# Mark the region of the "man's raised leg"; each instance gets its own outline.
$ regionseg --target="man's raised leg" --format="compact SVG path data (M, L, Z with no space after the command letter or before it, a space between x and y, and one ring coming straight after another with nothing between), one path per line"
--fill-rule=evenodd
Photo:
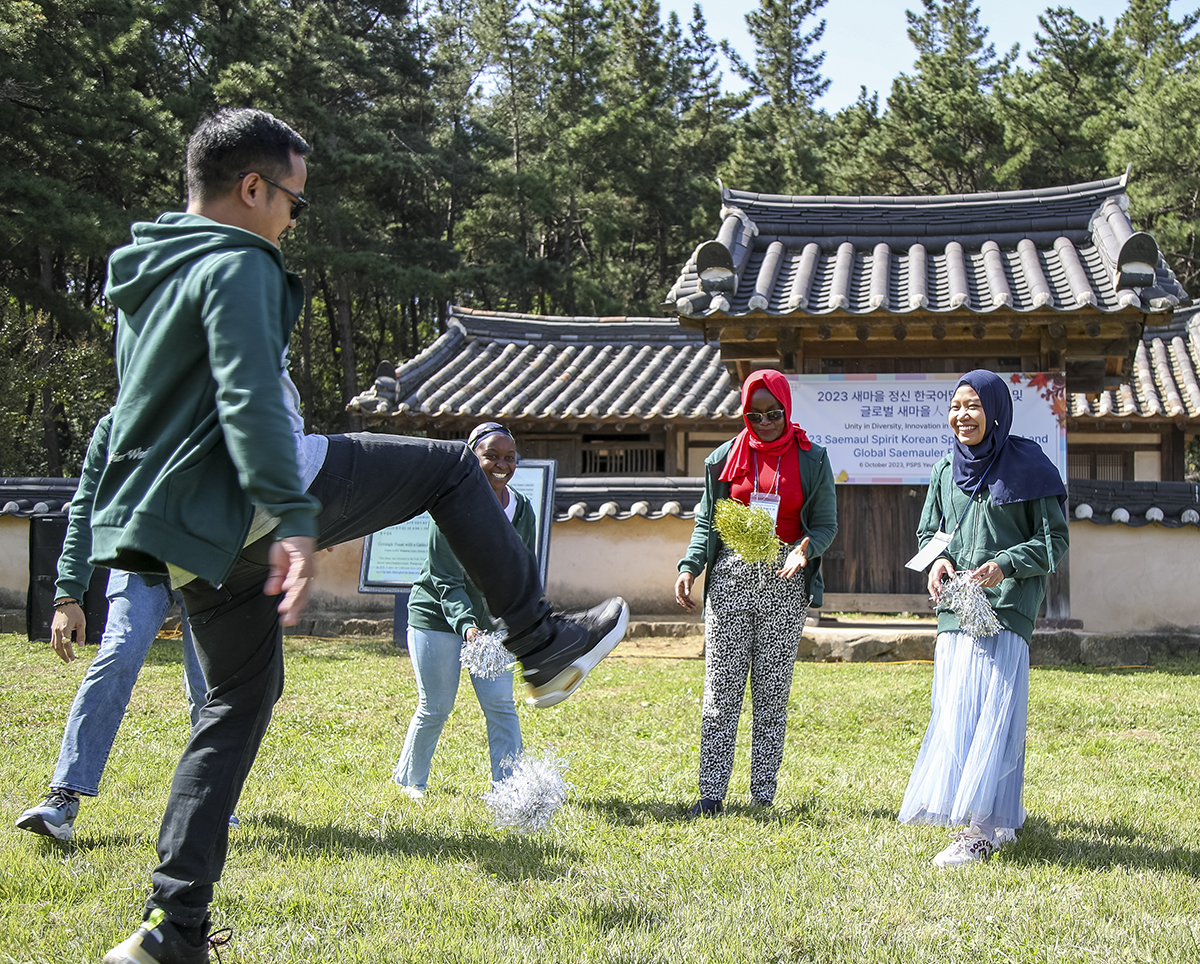
M323 503L318 525L318 544L326 546L348 541L404 521L428 510L492 611L510 632L505 646L521 660L533 705L551 706L570 696L590 670L622 639L628 619L628 605L614 597L592 610L565 618L553 615L544 597L535 560L507 520L474 455L464 444L388 435L360 434L331 437L324 466L308 490Z

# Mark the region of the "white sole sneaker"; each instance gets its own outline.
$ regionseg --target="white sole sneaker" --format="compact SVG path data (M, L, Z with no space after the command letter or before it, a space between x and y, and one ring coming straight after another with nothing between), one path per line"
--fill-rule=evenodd
M628 604L619 597L614 597L609 604L619 609L616 623L591 649L577 657L546 684L538 687L527 686L526 704L541 709L557 705L571 696L594 667L614 649L624 636L628 624L630 612Z
M993 842L968 829L958 833L949 846L932 859L932 865L940 869L951 869L987 861L998 848Z

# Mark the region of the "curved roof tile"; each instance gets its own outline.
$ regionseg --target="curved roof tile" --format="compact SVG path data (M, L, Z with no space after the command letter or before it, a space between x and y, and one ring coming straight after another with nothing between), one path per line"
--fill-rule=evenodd
M715 345L705 345L699 333L683 331L674 318L547 317L453 308L444 334L412 360L397 367L394 379L384 377L351 401L347 409L377 422L404 418L453 416L591 421L722 420L737 416L740 399Z
M1067 393L1067 416L1073 418L1162 418L1200 420L1200 306L1177 310L1170 324L1162 327L1145 326L1142 342L1137 349L1131 382L1101 393L1092 401L1082 393Z
M1164 312L1189 299L1160 255L1150 287L1117 287L1122 247L1136 237L1127 213L1126 176L1081 184L1025 191L917 197L857 197L775 196L722 188L722 226L715 240L728 248L737 276L732 294L708 296L702 292L694 252L663 304L683 315L810 314L902 314L914 311L986 313L1004 308L1024 313L1046 308L1065 313L1086 307L1107 312L1139 307L1148 312Z

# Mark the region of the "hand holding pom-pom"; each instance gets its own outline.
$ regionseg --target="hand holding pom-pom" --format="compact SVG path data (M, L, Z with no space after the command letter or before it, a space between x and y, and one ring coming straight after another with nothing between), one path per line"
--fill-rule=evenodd
M961 631L977 639L982 639L995 635L1002 628L973 572L961 571L953 576L948 583L943 583L938 600L939 605L950 609L958 618Z
M774 520L763 510L751 507L732 499L719 499L714 507L713 524L726 546L747 563L772 562L778 557L782 544L777 535Z
M469 631L461 649L460 661L473 677L488 680L497 679L509 669L513 661L512 657L502 643L508 634L502 631L489 633L476 630Z
M569 765L568 759L557 756L554 748L547 748L541 758L523 753L504 759L502 766L512 772L503 780L494 784L492 790L483 795L484 802L491 808L497 828L510 827L521 832L528 832L545 829L556 811L566 800L573 787L563 779L563 774Z

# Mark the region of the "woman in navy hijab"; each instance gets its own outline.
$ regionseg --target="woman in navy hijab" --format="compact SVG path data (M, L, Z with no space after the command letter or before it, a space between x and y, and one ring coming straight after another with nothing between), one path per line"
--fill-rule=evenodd
M1022 803L1029 672L1028 644L1045 593L1047 578L1067 551L1068 527L1064 514L1066 491L1057 469L1032 440L1010 435L1013 407L1007 384L991 371L975 370L960 378L950 404L949 422L954 438L953 450L934 466L917 536L921 548L949 534L929 569L928 590L937 604L938 626L930 721L898 816L901 822L963 827L933 860L935 866L949 869L989 858L1000 844L1013 839L1026 818ZM981 586L1001 628L996 634L979 639L962 630L958 615L942 602L943 581L963 572Z

